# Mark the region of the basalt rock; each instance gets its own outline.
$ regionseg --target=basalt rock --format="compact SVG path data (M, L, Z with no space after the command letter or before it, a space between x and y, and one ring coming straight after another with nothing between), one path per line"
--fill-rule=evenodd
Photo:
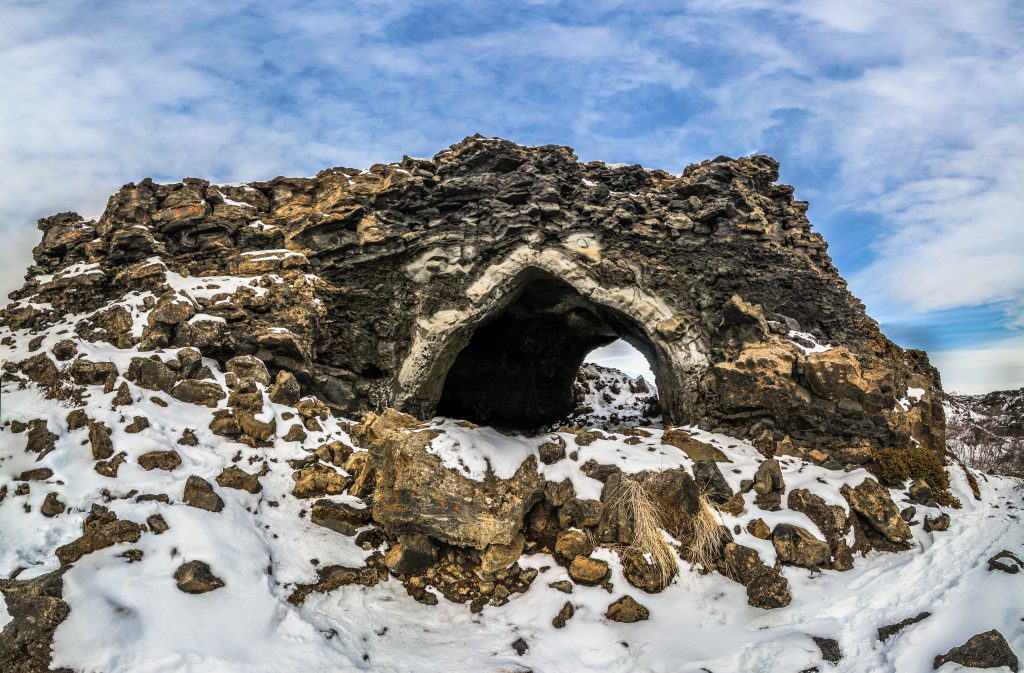
M63 568L28 580L0 579L0 590L10 619L0 632L0 670L11 673L72 673L68 668L50 669L53 633L70 613L70 606L62 599L63 575L67 568Z
M474 135L428 159L407 159L361 171L330 168L311 178L278 178L241 187L216 186L193 178L177 184L129 183L111 197L101 218L92 222L68 212L38 221L42 236L26 281L0 316L11 329L44 328L59 315L82 314L77 336L129 348L138 343L125 296L149 292L142 342L146 348L194 347L223 366L235 357L251 357L266 367L228 367L229 373L268 386L273 401L292 404L300 393L312 394L349 417L390 406L426 419L437 413L526 430L558 422L574 409L573 381L587 352L622 337L637 345L654 368L663 416L669 425L695 424L755 440L768 456L781 441L826 454L854 447L923 447L942 454L944 425L938 376L922 352L901 350L882 335L840 278L792 187L778 184L778 164L770 157L718 158L687 167L680 175L633 166L581 163L566 146L527 147ZM145 389L170 393L178 381L203 378L179 364L136 357L124 376ZM48 387L62 379L56 364L42 352L23 363L24 374ZM216 275L239 279L221 292L181 292L180 287ZM197 397L189 384L178 395L213 402L212 387ZM81 370L90 382L114 373ZM908 387L925 391L904 406ZM226 204L225 193L245 207Z

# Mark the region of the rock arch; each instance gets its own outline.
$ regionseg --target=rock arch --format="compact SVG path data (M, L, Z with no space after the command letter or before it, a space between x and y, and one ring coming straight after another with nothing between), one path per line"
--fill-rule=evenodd
M42 326L62 313L83 313L80 334L144 349L193 346L219 361L249 353L265 361L273 374L290 370L303 389L347 417L391 405L423 416L433 414L443 398L444 380L477 331L501 317L539 279L558 279L562 299L569 297L606 327L653 354L663 408L670 422L686 422L756 440L766 453L781 450L862 462L873 448L923 446L941 453L945 442L940 379L922 352L902 350L885 337L840 277L791 186L778 184L778 165L771 157L717 158L688 166L680 173L578 161L569 147L531 147L474 135L428 159L409 158L364 170L333 168L310 178L284 178L225 187L190 177L177 184L131 183L115 194L97 222L66 212L38 222L43 235L26 283L2 317L13 328ZM146 323L138 336L129 309L148 294L137 319Z
M636 286L608 286L595 277L587 267L600 261L600 239L593 235L575 235L555 247L520 246L505 258L484 270L464 292L469 305L459 309L444 309L418 321L410 352L403 362L396 383L395 405L423 416L439 412L502 425L526 428L556 421L571 411L570 383L587 352L622 337L648 358L659 383L659 393L670 421L682 423L692 416L687 411L697 393L696 383L708 366L707 338L697 327L699 317L675 312L666 301Z

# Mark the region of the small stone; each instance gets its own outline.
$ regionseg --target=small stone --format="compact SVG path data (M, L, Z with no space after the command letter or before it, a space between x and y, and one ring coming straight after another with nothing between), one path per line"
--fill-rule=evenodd
M195 433L192 429L187 428L183 430L182 437L177 440L178 444L186 446L198 446L198 439Z
M1024 561L1015 554L1007 550L1003 550L988 559L988 567L990 571L997 570L1011 574L1016 574L1024 568Z
M560 610L558 614L553 618L552 623L553 626L558 629L563 628L566 624L574 615L575 609L572 603L567 601Z
M282 438L284 441L295 442L302 442L307 439L307 435L302 426L298 424L293 424Z
M53 475L52 469L43 467L45 468L37 468L24 471L17 478L22 481L44 481L51 478Z
M696 461L693 466L694 479L700 489L709 496L712 502L721 505L733 497L733 493L725 479L716 461L712 460Z
M908 618L894 624L879 627L877 631L879 640L883 642L897 633L909 626L924 620L932 614L926 611L918 614L917 616Z
M766 540L771 537L771 530L762 518L756 518L750 521L749 521L746 527L747 532L759 539Z
M908 489L907 494L910 501L919 505L925 505L929 502L934 499L934 494L927 482L920 478L914 480Z
M58 497L56 493L50 492L45 498L40 510L43 515L49 518L54 517L62 513L66 510L66 506Z
M592 559L585 556L576 556L572 561L568 570L570 577L577 583L590 586L601 584L608 576L610 571L607 562L597 559Z
M593 545L583 530L571 529L559 531L556 539L555 552L568 561L571 561L578 556L589 556L593 550Z
M298 382L293 373L281 369L278 373L274 383L269 392L269 396L272 402L279 404L290 406L294 406L299 402L301 395L301 390Z
M523 656L528 650L528 645L526 641L522 638L518 638L511 645L513 649L519 656Z
M917 508L914 506L909 506L900 511L900 515L903 520L909 523L913 520L917 512Z
M225 363L226 371L235 374L239 381L252 381L267 386L271 385L270 375L263 361L251 355L235 356Z
M178 400L183 402L215 408L218 402L226 397L226 394L219 384L213 381L208 381L187 379L177 384L171 391L171 396Z
M169 526L160 514L154 514L146 518L147 527L155 534L159 535L169 530Z
M209 565L201 561L193 561L182 564L175 572L174 577L177 582L177 589L189 594L200 594L212 591L225 586L223 581L214 575Z
M88 417L83 409L76 409L68 413L66 420L67 427L69 431L77 430L87 426L89 420Z
M968 667L981 668L994 668L1006 666L1015 672L1019 670L1019 660L1011 649L1004 636L998 631L993 629L973 636L962 645L953 648L945 654L936 657L933 663L933 668L937 669L945 663L952 662Z
M570 581L566 580L554 581L547 586L563 593L569 594L573 593L573 585Z
M370 508L358 509L347 503L340 503L325 499L321 499L314 503L311 509L310 520L313 524L322 526L348 536L355 535L358 528L370 523L371 512Z
M219 512L224 508L224 503L220 496L215 492L211 484L197 475L190 475L187 480L183 495L183 500L187 505L212 512Z
M545 442L539 445L538 449L541 462L547 465L553 464L566 458L566 445L564 439L560 436L556 435L552 441Z
M950 517L948 513L943 513L937 517L933 517L925 516L923 529L924 528L925 532L942 532L948 530L950 523Z
M147 417L141 416L135 416L132 422L124 427L124 431L131 434L138 433L147 428L150 427L150 423Z
M144 556L143 550L139 549L130 549L117 556L124 558L130 563L138 562L142 560Z
M631 597L627 595L612 603L608 608L605 616L612 621L623 623L634 623L640 621L647 620L650 615L649 610Z
M235 466L227 466L216 479L219 486L246 491L253 494L258 493L262 490L262 485L257 477Z
M508 568L517 562L522 554L526 542L522 535L517 535L509 545L496 544L490 544L480 553L481 571L487 575L492 575L497 572Z
M88 420L87 422L89 429L89 441L91 445L93 458L96 460L102 460L110 458L114 454L112 441L110 440L111 430L104 423Z
M156 469L170 471L181 465L181 458L177 452L172 450L166 450L164 451L153 451L140 455L137 462L144 470L149 471Z
M294 486L293 493L298 498L322 497L326 495L339 495L352 483L352 478L342 474L327 466L319 464L315 464L303 468L293 473Z
M831 638L812 636L812 639L818 647L821 652L824 661L834 664L840 661L843 657L842 653L836 640Z
M108 460L95 462L94 468L97 473L110 478L116 478L120 466L126 461L127 455L125 452L121 452Z
M762 462L755 473L753 483L753 489L756 494L763 496L775 491L780 491L784 490L784 482L780 464L774 459L769 459Z

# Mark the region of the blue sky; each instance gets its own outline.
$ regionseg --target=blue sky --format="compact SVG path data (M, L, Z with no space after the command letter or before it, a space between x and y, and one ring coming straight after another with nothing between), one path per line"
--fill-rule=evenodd
M794 184L851 288L900 345L928 348L948 387L973 392L1024 385L1024 21L1021 2L778 0L528 2L214 3L180 0L173 3L0 2L0 229L8 243L0 253L0 291L17 287L36 239L35 218L69 208L96 217L117 186L147 176L170 182L190 175L228 182L313 173L333 165L360 166L434 153L472 133L498 135L526 144L556 143L573 146L582 160L639 163L677 173L690 162L719 155L772 154L782 162L782 180Z

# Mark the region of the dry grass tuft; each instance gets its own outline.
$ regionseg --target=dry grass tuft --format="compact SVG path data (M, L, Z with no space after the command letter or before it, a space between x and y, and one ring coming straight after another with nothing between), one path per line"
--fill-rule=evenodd
M722 528L707 492L701 492L698 498L699 507L697 515L691 519L691 534L686 549L686 557L690 562L707 570L713 569L720 550L723 536Z
M661 517L656 505L642 484L631 477L623 476L614 500L624 505L633 525L633 538L630 544L620 551L625 554L642 554L657 570L661 586L667 586L678 570L678 563L671 547L665 539Z

